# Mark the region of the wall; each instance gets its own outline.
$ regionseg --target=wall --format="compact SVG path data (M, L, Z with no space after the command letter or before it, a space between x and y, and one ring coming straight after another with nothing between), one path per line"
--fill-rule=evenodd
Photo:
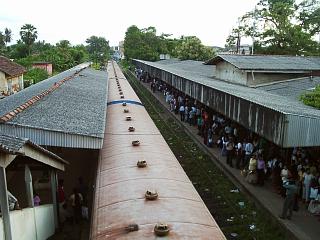
M43 205L38 207L32 208L27 208L20 210L10 212L10 218L12 233L12 240L43 240L47 239L54 234L55 230L54 218L53 211L53 205L49 204L50 205ZM0 240L4 240L3 226L2 217L0 220Z
M11 81L12 85L11 91L13 92L11 93L15 93L23 89L23 84L20 83L23 82L23 75L21 75L13 78L8 79L8 81Z
M254 73L254 81L252 78L252 73L250 72L248 72L248 85L250 86L254 86L259 84L268 83L284 80L287 80L302 77L306 75L307 74L302 73L298 74L299 73L291 73L293 74L285 73Z
M31 67L33 68L37 68L42 69L46 71L47 71L47 72L51 77L53 69L52 66L52 64L35 64Z
M8 89L7 90L7 86L8 88L6 80L5 75L4 73L0 71L0 95L2 92L6 93Z
M244 85L248 84L247 83L247 73L244 71L242 71L235 67L229 63L225 62L222 62L217 64L215 72L216 74L216 78L230 82L239 84Z

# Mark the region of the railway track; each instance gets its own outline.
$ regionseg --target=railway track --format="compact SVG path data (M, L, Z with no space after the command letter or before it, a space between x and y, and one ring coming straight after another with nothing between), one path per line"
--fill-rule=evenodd
M188 135L178 123L164 111L164 107L159 102L135 77L132 73L127 71L126 76L130 83L142 102L168 144L200 195L215 219L228 239L257 239L262 240L277 239L281 240L286 239L280 227L273 222L267 220L271 219L267 213L257 208L253 202L249 200L247 196L238 191L234 185L213 162L210 156L204 153Z

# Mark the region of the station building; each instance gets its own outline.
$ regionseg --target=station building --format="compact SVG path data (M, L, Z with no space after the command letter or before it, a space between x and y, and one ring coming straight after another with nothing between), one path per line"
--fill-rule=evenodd
M15 239L23 240L34 239L46 239L52 235L58 226L54 202L54 198L58 179L63 179L65 194L67 198L71 195L73 188L78 186L78 178L82 177L87 186L93 185L99 152L103 145L106 118L107 98L107 73L87 68L91 64L87 63L75 67L31 86L17 93L0 100L0 132L3 137L0 136L0 187L1 193L0 197L2 209L7 209L6 197L1 197L6 188L18 200L21 210L13 210L5 215L10 217L11 229L8 228L8 217L0 218L0 239L10 240ZM42 205L35 207L31 204L33 193L29 188L32 187L40 196ZM88 202L92 195L88 191ZM29 223L24 223L27 218Z
M181 92L237 123L246 129L268 140L281 148L306 147L320 147L320 110L303 104L299 99L300 95L313 89L320 83L320 57L265 56L243 55L219 55L205 63L191 60L182 61L174 59L155 62L144 61L135 59L133 63L138 67Z

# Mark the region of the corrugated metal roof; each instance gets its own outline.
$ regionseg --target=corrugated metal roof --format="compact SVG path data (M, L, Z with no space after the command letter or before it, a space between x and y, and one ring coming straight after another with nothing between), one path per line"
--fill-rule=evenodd
M286 97L294 100L298 100L301 94L305 93L311 90L317 86L318 85L320 85L320 77L316 77L310 78L311 77L306 77L304 78L295 79L284 81L276 82L269 84L262 85L255 87L258 89L263 90L270 93Z
M320 118L320 110L307 106L296 99L293 99L285 96L284 94L280 95L257 88L252 88L223 81L213 77L214 73L212 66L208 65L204 65L199 61L193 61L189 60L185 61L173 62L172 64L168 64L168 60L164 66L161 62L151 62L139 60L135 60L150 66L152 66L162 70L184 78L201 84L249 101L274 110L279 112L291 114L302 115L316 118Z
M291 56L285 56L263 55L235 55L228 54L224 55L220 55L206 62L206 64L211 65L215 65L222 61L226 61L240 69L245 70L274 70L291 71L289 70L298 71L307 71L320 70L320 60L319 62L320 57L316 57L310 58L311 57Z
M9 154L20 155L24 155L24 153L22 150L23 146L27 144L32 146L32 147L45 154L65 164L68 164L68 162L62 159L62 158L55 154L45 149L29 140L25 138L20 138L12 136L4 135L0 135L0 152L4 152Z

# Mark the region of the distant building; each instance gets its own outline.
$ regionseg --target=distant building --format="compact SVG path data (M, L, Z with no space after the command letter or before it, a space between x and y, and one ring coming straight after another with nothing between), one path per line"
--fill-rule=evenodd
M123 48L124 41L120 41L118 46L112 46L111 48L113 51L113 59L117 61L122 60L120 59L124 59L124 46Z
M35 62L32 64L32 68L37 68L45 70L48 74L50 76L52 75L53 69L52 63L46 62Z
M23 75L26 71L26 69L22 66L18 64L13 62L9 59L5 57L1 56L0 57L0 96L3 95L7 96L17 92L23 89L24 88L23 79Z
M262 84L296 78L314 75L320 69L320 65L316 62L317 58L311 58L295 56L283 56L261 55L252 55L227 54L223 55L219 55L205 63L212 66L213 64L215 77L218 79L237 84L249 86L255 86Z
M160 60L166 60L171 59L171 56L168 54L160 54Z
M240 45L238 51L236 46L227 47L223 49L222 48L217 51L216 52L220 54L229 54L246 55L250 55L251 53L251 48L252 46L248 44L242 44L244 45Z

